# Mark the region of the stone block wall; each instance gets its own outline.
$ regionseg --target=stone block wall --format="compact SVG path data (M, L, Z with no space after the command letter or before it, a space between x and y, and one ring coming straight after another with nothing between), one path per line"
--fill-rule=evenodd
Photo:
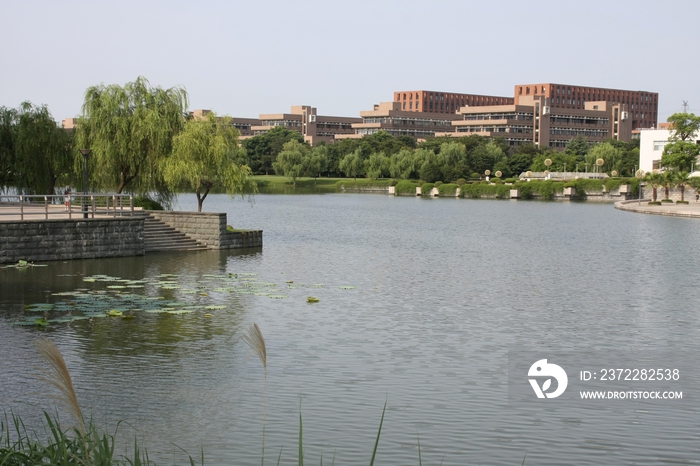
M695 196L700 192L691 187L686 187L683 197L685 201L696 203ZM647 183L643 183L642 196L643 199L652 199L653 189L651 185ZM668 198L674 201L681 200L681 189L677 187L675 188L669 188L669 194ZM666 197L664 187L660 186L657 189L657 201L660 201Z
M0 222L0 263L12 263L22 260L37 262L43 261L130 256L144 255L144 218L126 218L25 220L21 221L8 221Z
M210 249L231 249L257 247L262 247L262 231L258 230L227 232L227 213L193 212L153 211L147 211L150 215L205 245Z

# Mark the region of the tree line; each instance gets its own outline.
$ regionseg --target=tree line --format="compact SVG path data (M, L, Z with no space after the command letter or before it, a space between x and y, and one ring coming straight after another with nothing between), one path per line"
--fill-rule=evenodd
M275 173L290 177L293 182L300 176L359 177L375 178L418 179L428 182L442 181L446 182L483 176L488 169L492 174L500 170L503 178L516 177L527 171L584 171L596 169L610 174L614 172L621 176L633 176L639 162L639 141L625 142L610 140L592 146L582 135L572 139L563 152L548 148L538 148L531 144L512 147L502 138L488 138L477 135L433 138L419 143L409 136L394 137L383 131L357 139L344 139L329 145L321 144L311 148L297 132L281 127L277 127L266 133L243 141L248 163L256 174ZM603 166L596 165L597 159L603 159ZM550 167L544 164L548 158L551 162Z
M592 145L582 136L571 139L563 151L526 145L510 146L503 138L488 138L477 135L433 138L420 142L409 136L394 136L382 131L357 139L346 139L310 147L298 132L281 127L239 142L240 135L226 116L209 115L195 119L188 112L188 95L182 87L164 88L153 86L143 76L123 86L101 84L87 89L75 132L59 128L46 106L25 102L17 108L0 107L0 187L28 194L56 194L65 185L79 185L84 161L77 149L88 148L93 151L89 161L90 185L91 190L147 195L163 203L169 203L177 190L190 189L196 193L200 210L209 192L217 187L233 195L256 191L251 174L282 174L294 181L301 176L363 177L374 178L419 179L426 182L449 181L483 176L487 170L501 172L502 178L515 177L526 171L584 171L598 169L610 175L633 176L639 162L639 139L628 143L614 140ZM661 159L661 166L681 172L689 171L697 158L700 148L693 140L700 127L700 117L683 113L669 117L674 129Z
M58 194L64 184L79 186L84 160L78 149L91 149L89 168L90 190L143 195L166 204L170 202L178 189L190 189L196 192L200 212L205 198L213 187L220 187L231 195L255 191L255 184L248 178L251 174L244 151L238 144L239 132L231 125L228 117L218 117L213 113L194 120L187 111L188 97L184 88L176 87L167 89L152 86L144 77L123 85L102 85L88 87L75 131L67 131L59 127L45 105L37 106L25 101L18 109L0 107L0 187L6 190L11 187L23 194Z

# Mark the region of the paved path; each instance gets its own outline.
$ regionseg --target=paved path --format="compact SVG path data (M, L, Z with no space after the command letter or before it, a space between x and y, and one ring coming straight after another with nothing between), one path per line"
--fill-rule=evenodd
M621 210L632 212L657 215L671 216L693 218L700 218L700 203L690 199L688 204L662 203L662 205L648 205L649 199L645 199L640 201L636 200L619 201L615 203L615 208Z
M48 219L79 219L83 217L83 213L80 206L72 206L72 210L70 213L65 211L64 205L48 205L48 208L42 204L38 205L33 205L26 203L23 208L24 214L23 216L24 220L37 220L46 219L48 209ZM20 205L17 203L0 203L0 222L21 220ZM115 214L112 210L108 213L103 208L95 212L96 217L108 216L111 217ZM123 216L130 216L130 209L124 209ZM92 218L92 212L89 212L89 218ZM121 212L117 209L117 217Z

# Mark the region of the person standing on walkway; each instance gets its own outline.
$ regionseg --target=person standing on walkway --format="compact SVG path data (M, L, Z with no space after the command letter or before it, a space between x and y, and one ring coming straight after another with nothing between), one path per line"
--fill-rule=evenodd
M70 207L70 199L71 191L69 186L67 186L65 192L64 191L65 199L65 211L69 211Z

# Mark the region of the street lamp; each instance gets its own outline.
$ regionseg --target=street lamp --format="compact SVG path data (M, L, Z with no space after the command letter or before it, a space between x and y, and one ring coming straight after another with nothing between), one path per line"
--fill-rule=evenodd
M644 170L640 169L635 172L635 175L638 180L638 193L639 191L638 205L641 205L642 191L642 179L644 178L645 174Z
M88 161L92 151L88 148L89 149L79 149L79 151L83 156L84 160L83 169L83 200L82 204L83 218L88 218L88 206L86 202L86 198L88 191Z

